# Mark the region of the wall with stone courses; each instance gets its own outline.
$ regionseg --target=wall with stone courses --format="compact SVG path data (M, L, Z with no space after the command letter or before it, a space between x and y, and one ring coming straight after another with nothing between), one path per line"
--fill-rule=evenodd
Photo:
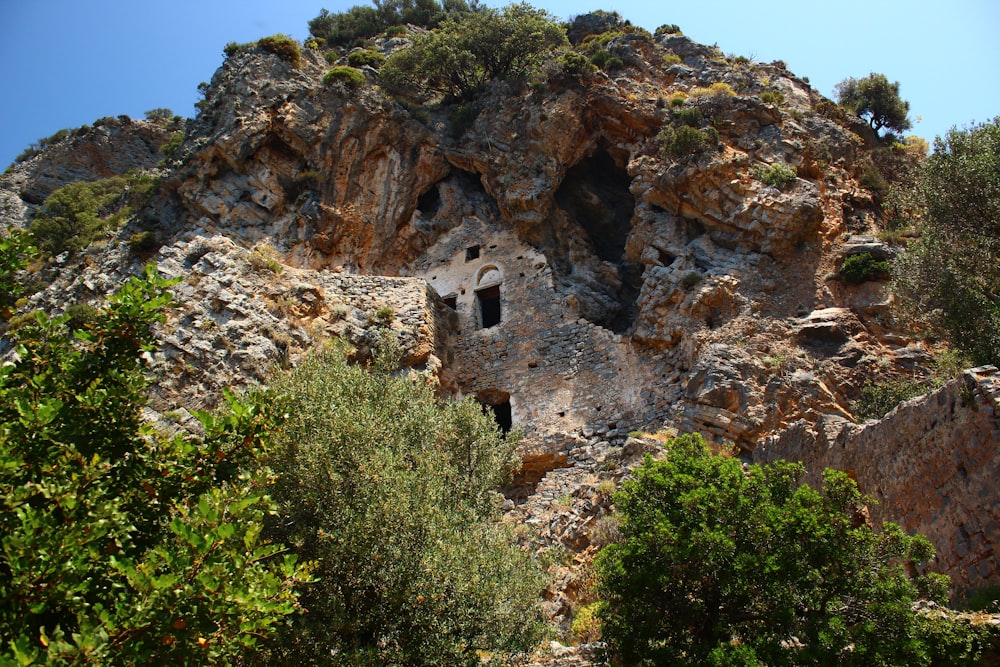
M801 421L754 452L755 460L766 462L783 458L804 461L812 484L818 483L821 471L826 467L851 471L863 493L873 495L879 504L871 509L873 520L898 522L908 533L920 532L928 537L938 550L934 569L951 575L953 590L959 591L1000 584L1000 504L995 493L1000 475L1000 374L994 366L971 369L936 392L908 401L879 421L860 426L834 418L813 428Z
M510 393L514 424L523 427L528 435L526 446L539 445L552 433L581 433L586 430L623 438L632 429L663 422L682 393L670 351L654 351L634 346L625 338L579 317L572 306L572 299L557 291L547 257L518 239L512 230L501 223L490 224L471 216L442 238L411 269L414 275L422 275L441 296L455 295L459 330L453 338L455 383L466 396L492 389ZM481 329L475 294L478 276L495 266L502 276L501 291L502 317L500 325ZM466 262L466 248L478 244L480 257Z

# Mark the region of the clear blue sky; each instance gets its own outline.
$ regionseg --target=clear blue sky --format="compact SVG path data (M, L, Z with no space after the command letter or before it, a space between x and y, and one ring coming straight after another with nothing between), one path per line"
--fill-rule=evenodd
M343 0L0 0L0 129L0 170L34 140L102 118L124 114L140 119L148 108L167 107L180 115L193 116L199 81L208 81L222 60L222 47L229 41L250 41L279 31L304 40L308 22L324 7L335 12L366 2ZM901 83L901 95L911 103L911 118L922 118L911 131L930 140L953 126L989 120L1000 114L1000 3L995 0L823 1L805 0L690 0L686 2L611 0L584 5L568 0L534 0L534 4L561 19L595 9L616 10L636 24L652 30L664 23L675 23L695 41L716 45L727 54L751 56L759 61L784 60L795 74L809 78L815 89L830 97L839 80L880 72ZM487 0L490 5L501 6L507 2Z

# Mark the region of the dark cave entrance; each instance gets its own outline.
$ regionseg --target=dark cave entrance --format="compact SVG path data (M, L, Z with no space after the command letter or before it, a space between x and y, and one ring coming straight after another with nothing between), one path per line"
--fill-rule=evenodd
M497 424L500 431L505 435L511 431L513 425L512 412L509 393L494 389L490 389L481 391L477 393L477 401L481 404L484 414L492 414Z
M643 265L639 262L631 262L625 259L626 242L631 231L635 202L630 191L630 179L624 168L618 166L606 149L599 149L594 155L571 168L554 196L557 205L583 228L594 253L598 258L617 266L621 284L607 287L614 292L617 308L588 319L617 333L623 333L630 328L637 314L635 302L640 290Z

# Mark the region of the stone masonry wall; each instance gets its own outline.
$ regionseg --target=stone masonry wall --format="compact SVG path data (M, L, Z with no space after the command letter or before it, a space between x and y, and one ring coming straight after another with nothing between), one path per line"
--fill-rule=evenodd
M832 417L813 428L801 421L754 451L755 461L766 462L780 459L801 460L809 472L810 483L817 483L823 467L850 471L862 492L874 496L879 505L871 508L874 521L896 521L907 532L927 535L937 550L935 569L950 574L955 592L1000 584L1000 510L996 490L1000 474L1000 373L994 366L966 370L962 376L935 392L904 403L880 421L860 426Z

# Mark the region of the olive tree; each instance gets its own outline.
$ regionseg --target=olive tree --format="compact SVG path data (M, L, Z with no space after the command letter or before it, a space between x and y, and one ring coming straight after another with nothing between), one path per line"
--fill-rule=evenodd
M503 485L515 465L515 437L504 437L475 401L440 402L423 376L395 373L395 355L385 350L371 369L349 364L343 348L332 348L311 357L272 383L266 399L289 416L277 436L279 447L272 464L279 475L272 494L280 505L270 532L275 540L293 544L301 559L314 563L317 582L303 590L303 603L309 613L291 620L269 659L271 664L329 664L329 656L337 656L336 665L481 665L484 656L502 657L531 649L539 638L538 600L542 585L540 572L530 555L514 545L510 531L500 523L497 488ZM385 338L383 350L393 347Z
M848 78L837 84L835 91L840 104L868 122L871 128L877 133L884 128L900 132L910 129L912 125L908 117L909 103L900 97L899 82L890 83L884 74L872 73L868 76L860 79Z

